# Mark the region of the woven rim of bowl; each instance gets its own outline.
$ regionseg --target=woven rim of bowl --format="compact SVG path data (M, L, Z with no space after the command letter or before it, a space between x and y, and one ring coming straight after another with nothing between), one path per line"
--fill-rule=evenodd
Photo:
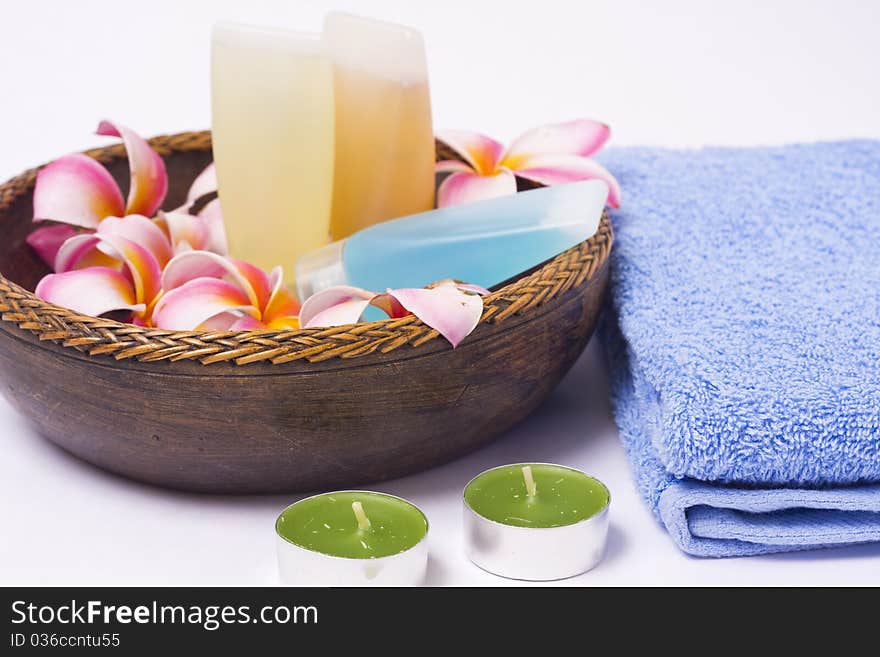
M334 358L357 358L374 352L387 353L407 345L415 347L437 338L439 334L413 316L338 327L286 330L214 331L172 331L139 326L86 315L47 303L0 274L0 319L38 336L40 340L50 341L91 356L109 355L117 360L136 359L141 362L195 360L203 364L230 362L240 365L263 361L278 364L299 360L318 362ZM613 236L608 214L604 212L598 231L587 241L561 254L539 269L494 292L484 299L484 310L480 323L497 323L535 309L574 287L582 285L604 264L610 251ZM210 130L154 137L148 141L163 156L186 151L206 151L211 149ZM29 170L0 186L0 213L4 212L15 200L32 191L38 169ZM124 147L117 145L86 151L88 155L105 164L125 156ZM438 153L444 160L455 156L438 143Z

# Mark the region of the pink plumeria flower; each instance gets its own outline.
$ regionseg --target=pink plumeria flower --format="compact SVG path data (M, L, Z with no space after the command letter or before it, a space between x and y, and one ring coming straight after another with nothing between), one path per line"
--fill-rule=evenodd
M444 280L425 288L406 288L390 290L380 294L351 286L337 286L318 292L305 301L300 312L300 323L305 328L337 326L358 323L369 305L381 308L390 318L399 318L412 314L442 335L455 347L474 330L482 315L483 305L481 296L490 293L482 287Z
M187 251L176 256L167 264L162 275L163 294L156 304L151 317L153 326L171 330L218 330L287 329L298 328L300 305L294 295L284 287L282 267L277 267L268 274L256 266L208 251Z
M94 233L79 233L65 240L56 253L53 266L56 273L45 276L37 286L36 294L48 302L92 315L121 310L132 311L135 323L150 325L153 308L161 295L162 273L178 252L190 252L194 246L213 245L225 251L225 236L222 232L222 217L215 218L220 231L210 229L211 222L201 215L216 212L211 206L216 202L215 198L198 217L178 212L167 213L153 220L141 215L103 218ZM101 300L98 304L93 297Z
M210 194L216 193L218 188L215 165L213 161L198 175L189 188L186 199L180 207L168 212L160 211L154 221L163 228L171 241L175 254L190 250L206 250L221 255L228 255L228 245L219 197L215 197L203 206L196 216L192 214L191 209L197 201Z
M170 242L161 229L148 218L140 215L130 215L123 218L112 217L102 220L96 232L76 235L65 241L58 251L54 261L56 273L45 276L38 284L35 290L36 295L48 302L94 316L121 310L131 311L137 323L148 324L151 310L161 293L161 269L173 256Z
M547 186L590 179L602 179L609 187L608 205L620 207L620 188L615 178L602 166L589 158L603 147L610 135L610 130L606 124L590 120L576 120L532 129L514 140L508 148L491 138L474 132L454 130L440 132L437 138L455 151L463 160L447 160L436 163L437 172L450 173L437 190L437 206L444 207L507 195L517 192L516 176Z
M219 198L214 198L202 208L198 215L193 215L179 208L173 211L165 212L160 211L157 217L153 220L165 233L170 241L175 255L190 250L205 250L213 252L219 255L228 255L227 238Z
M34 193L34 220L57 222L52 225L38 228L26 240L44 261L53 267L59 250L65 241L82 233L95 231L106 218L133 215L153 217L165 199L168 187L167 173L162 159L143 138L121 124L103 121L98 126L97 134L121 137L128 156L131 183L127 200L107 169L94 159L83 154L66 155L46 166L38 173ZM174 211L175 217L167 221L160 218L156 220L169 236L175 248L209 248L225 254L225 236L219 210L219 201L213 201L202 210L199 222L184 211L199 197L216 190L216 177L212 164L197 178L189 192L186 205Z

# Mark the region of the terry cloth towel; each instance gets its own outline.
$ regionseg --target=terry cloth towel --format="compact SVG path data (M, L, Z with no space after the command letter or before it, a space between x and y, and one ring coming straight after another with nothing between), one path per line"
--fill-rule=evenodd
M601 333L609 356L614 413L642 495L682 550L693 555L721 557L824 547L880 540L880 142L862 141L742 149L716 148L688 151L635 148L608 151L603 159L622 184L625 204L612 216L617 238L612 252L610 302Z

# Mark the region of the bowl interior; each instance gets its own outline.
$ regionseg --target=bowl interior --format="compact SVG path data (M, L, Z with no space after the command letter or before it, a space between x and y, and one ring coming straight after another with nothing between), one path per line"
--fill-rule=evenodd
M39 225L33 222L32 189L26 193L15 196L7 209L0 200L0 230L4 238L0 241L0 272L8 279L29 290L33 291L40 279L51 271L24 240ZM189 187L194 179L213 159L210 147L175 151L172 158L168 156L167 149L157 142L162 138L151 140L155 149L162 155L166 165L169 181L169 190L161 209L170 210L178 207L184 202ZM123 191L123 195L127 196L129 185L129 171L124 149L119 145L88 151L108 169ZM0 187L14 192L22 183L33 182L35 171L29 171ZM458 155L443 144L437 141L437 159L458 159ZM524 179L517 179L518 192L542 186ZM541 267L542 263L531 269L492 288L499 289L519 278ZM437 182L441 182L445 174L439 174ZM5 195L0 191L0 199Z

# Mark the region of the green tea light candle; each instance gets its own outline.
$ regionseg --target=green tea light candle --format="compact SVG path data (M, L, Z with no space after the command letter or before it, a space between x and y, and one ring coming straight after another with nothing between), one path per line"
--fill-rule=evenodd
M341 491L309 497L286 508L276 520L277 549L281 581L287 584L329 586L386 585L416 585L423 582L427 563L427 519L420 509L406 500L387 494L365 491Z
M485 570L509 578L529 580L553 580L577 575L594 567L602 558L607 535L610 493L603 483L579 470L559 465L539 463L524 463L498 467L483 472L468 483L464 490L464 520L466 551L472 561Z

